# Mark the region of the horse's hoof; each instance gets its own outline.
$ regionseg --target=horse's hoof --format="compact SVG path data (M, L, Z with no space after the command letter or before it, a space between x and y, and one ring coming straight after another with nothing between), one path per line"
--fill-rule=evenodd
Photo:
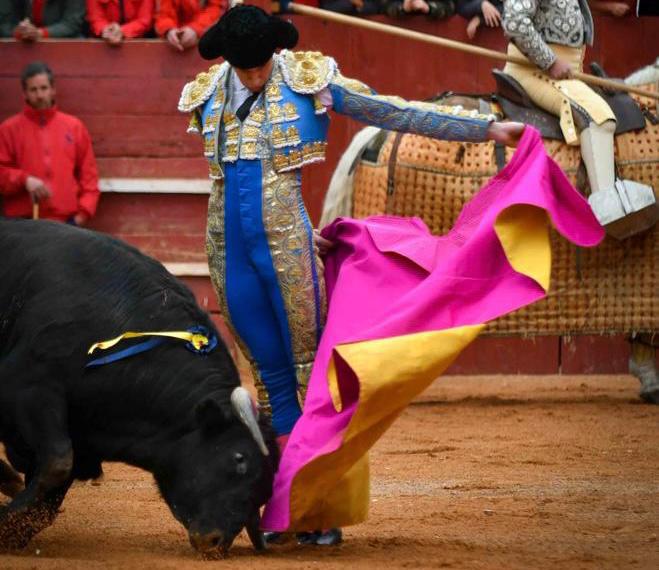
M638 362L632 358L629 362L629 369L630 373L638 378L641 384L640 395L641 399L652 404L659 405L659 373L653 361L646 361Z
M659 405L659 384L653 388L647 389L641 389L640 394L641 399L647 402L652 404Z

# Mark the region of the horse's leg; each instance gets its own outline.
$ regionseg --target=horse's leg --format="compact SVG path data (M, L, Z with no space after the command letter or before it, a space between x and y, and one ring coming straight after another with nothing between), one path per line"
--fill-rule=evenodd
M629 362L629 369L630 373L638 378L641 384L640 397L647 402L655 404L659 404L659 372L656 365L656 348L652 341L653 335L637 335L630 338L631 350L631 356Z

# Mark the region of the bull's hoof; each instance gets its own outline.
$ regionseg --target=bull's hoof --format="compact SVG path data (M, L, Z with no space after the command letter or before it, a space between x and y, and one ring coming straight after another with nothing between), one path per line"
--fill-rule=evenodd
M6 537L2 536L2 531L0 531L0 552L11 553L17 551L22 550L30 543L30 539L23 538L14 536Z
M223 560L227 559L229 555L227 550L216 549L203 552L200 553L201 559L205 561L214 561Z
M25 528L21 523L20 517L18 517L12 512L5 507L0 512L0 552L9 552L23 549L27 546L34 534L29 527Z

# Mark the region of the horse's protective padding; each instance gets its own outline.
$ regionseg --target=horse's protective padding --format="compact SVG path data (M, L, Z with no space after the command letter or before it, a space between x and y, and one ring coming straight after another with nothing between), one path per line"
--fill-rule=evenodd
M535 335L545 334L649 332L659 330L659 230L656 226L646 233L620 242L608 237L595 249L577 249L552 231L552 283L548 298L488 325L489 334L512 334ZM421 217L435 234L444 234L452 227L463 205L497 171L493 143L466 143L438 141L414 135L404 135L399 145L392 180L388 182L388 165L394 137L392 133L380 150L377 163L361 162L355 174L353 212L355 218L384 213L396 215ZM656 194L659 187L659 126L648 123L646 130L627 133L616 137L616 153L619 176L652 185ZM557 141L544 140L546 149L575 185L580 161L579 149ZM513 153L507 149L507 161Z

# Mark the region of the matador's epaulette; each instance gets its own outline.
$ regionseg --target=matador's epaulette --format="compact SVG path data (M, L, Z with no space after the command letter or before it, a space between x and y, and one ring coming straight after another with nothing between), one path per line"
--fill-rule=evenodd
M327 87L338 71L336 61L332 58L315 51L296 51L282 50L280 54L281 70L285 83L294 91L301 94L315 94Z
M224 77L229 67L229 63L225 62L211 66L208 71L199 73L194 80L186 84L183 89L181 95L178 105L178 110L182 112L190 112L205 102L212 94L221 78Z

